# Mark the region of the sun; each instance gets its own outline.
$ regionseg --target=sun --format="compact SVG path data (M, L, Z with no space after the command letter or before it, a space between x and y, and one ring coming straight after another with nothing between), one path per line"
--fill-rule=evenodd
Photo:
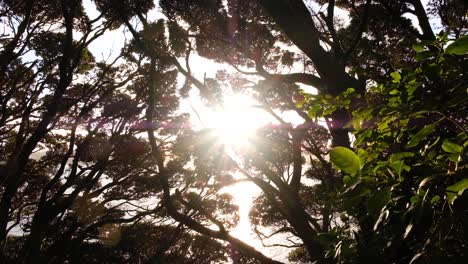
M241 94L234 94L224 98L224 102L223 106L220 110L211 112L206 125L214 130L216 134L224 144L232 147L241 146L247 144L250 137L254 135L255 131L269 122L269 117L263 110L258 107L259 103L247 95Z

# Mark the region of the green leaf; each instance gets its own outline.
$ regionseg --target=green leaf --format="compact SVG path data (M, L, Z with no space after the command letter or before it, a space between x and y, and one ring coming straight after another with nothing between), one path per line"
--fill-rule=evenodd
M393 78L392 82L395 83L399 83L401 79L401 77L400 73L396 72L392 72L391 74L390 72L390 76Z
M346 185L350 185L352 182L352 180L350 176L347 175L343 177L343 184Z
M351 150L347 148L343 147L334 147L330 152L330 158L331 162L344 172L348 174L353 175L359 171L361 166L361 163L359 157Z
M462 152L463 148L463 147L459 145L448 141L444 141L442 145L442 149L447 152L450 153L458 153Z
M417 86L415 85L406 85L405 88L406 86L407 90L409 96L413 95L415 91L417 88Z
M411 197L410 200L411 204L413 205L419 202L420 201L420 197L417 195L415 195Z
M395 95L399 93L399 90L398 89L394 89L390 91L389 94L391 95Z
M437 203L440 199L440 196L439 195L435 195L431 200L430 203L433 204Z
M407 145L408 148L413 147L419 144L420 141L424 139L434 131L436 127L434 124L433 124L426 126L419 131L414 135L411 138Z
M456 40L452 43L446 48L446 53L449 54L459 55L463 55L468 53L468 35L466 35Z
M465 178L450 186L446 188L448 199L448 200L452 205L457 196L458 196L462 195L464 191L468 188L468 178Z
M367 151L363 149L359 148L357 152L358 157L360 158L361 164L365 164L369 155Z
M347 91L346 89L345 93L350 94L356 91L354 90L356 89L349 87L351 88L347 88Z
M448 154L447 157L450 161L455 162L459 162L460 154L456 153L450 153L452 154Z
M319 111L321 110L321 106L318 104L313 104L308 111L308 117L313 118L317 117L318 115L319 117Z
M425 46L424 43L415 43L412 45L412 49L417 52L421 52L424 51Z
M413 157L414 155L414 153L410 152L397 152L399 153L395 153L390 156L390 162L394 162L408 157Z
M398 160L400 161L392 162L390 165L395 171L399 177L399 180L403 180L403 178L401 178L401 174L403 170L407 171L408 173L411 169L411 167L405 164L403 160Z

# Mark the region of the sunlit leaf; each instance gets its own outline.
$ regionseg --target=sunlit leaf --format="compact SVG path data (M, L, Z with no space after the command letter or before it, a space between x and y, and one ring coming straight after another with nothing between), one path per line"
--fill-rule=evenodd
M419 202L420 201L420 197L417 195L415 195L411 197L410 200L411 204L413 205Z
M419 144L420 141L424 139L434 131L436 127L434 124L429 124L431 125L426 126L419 131L414 135L411 138L407 145L408 148L413 147Z
M415 43L412 45L412 49L417 52L421 52L424 51L425 46L424 43Z
M448 202L453 203L457 197L458 196L462 195L465 190L468 189L468 178L465 178L450 186L446 188L448 198Z
M450 153L460 153L463 149L463 147L459 145L448 141L444 141L442 145L442 149L447 152Z
M392 82L395 83L399 83L401 79L401 77L400 73L396 72L392 72L391 74L390 72L390 76L393 78Z
M431 200L430 203L433 204L437 203L440 199L440 196L439 195L435 195Z
M330 159L333 164L346 173L352 175L356 173L360 170L361 164L359 157L351 150L347 148L343 147L334 147L330 152Z
M408 172L411 170L411 167L405 164L403 160L401 160L394 162L390 163L390 165L395 171L400 178L400 180L402 180L401 177L402 176L401 174L403 171L404 170Z
M399 153L395 153L390 156L390 161L393 162L406 158L415 156L414 155L414 153L410 152L397 152Z

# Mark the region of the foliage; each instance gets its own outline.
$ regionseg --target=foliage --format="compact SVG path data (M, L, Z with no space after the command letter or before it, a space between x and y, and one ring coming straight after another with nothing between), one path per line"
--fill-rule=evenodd
M444 48L448 39L441 35L437 41L414 44L418 68L406 68L392 74L392 82L371 86L365 98L367 104L353 110L353 118L349 124L354 128L355 140L354 144L355 154L348 148L345 153L340 146L331 150L330 160L344 172L343 185L338 195L342 201L343 209L349 220L344 222L346 239L337 237L330 245L330 253L344 263L356 262L360 263L375 262L421 263L442 261L452 263L459 263L466 259L466 220L468 211L466 205L468 194L463 191L467 188L466 148L468 144L466 117L466 66L466 45L464 36ZM357 175L354 165L355 157L359 157L363 167ZM339 159L333 157L342 152ZM335 243L342 244L338 249Z

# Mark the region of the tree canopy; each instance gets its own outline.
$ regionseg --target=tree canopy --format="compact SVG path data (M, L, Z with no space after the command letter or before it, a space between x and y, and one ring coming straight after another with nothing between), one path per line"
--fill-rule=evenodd
M313 0L91 0L0 0L0 194L0 263L378 263L465 263L468 259L468 190L467 151L468 32L467 4L460 0L392 0ZM257 129L244 148L231 149L212 129L196 129L181 105L196 92L208 107L220 108L229 97L228 90L248 94L258 102L258 107L276 121ZM239 222L239 205L225 188L245 181L259 188L249 211L250 224L262 245L286 252L288 257L273 256L232 234ZM92 48L114 30L123 30L122 48L107 58L100 58ZM204 65L191 63L197 57L220 67L214 77L204 74ZM283 113L295 113L301 122L289 121ZM111 46L99 49L114 51Z

